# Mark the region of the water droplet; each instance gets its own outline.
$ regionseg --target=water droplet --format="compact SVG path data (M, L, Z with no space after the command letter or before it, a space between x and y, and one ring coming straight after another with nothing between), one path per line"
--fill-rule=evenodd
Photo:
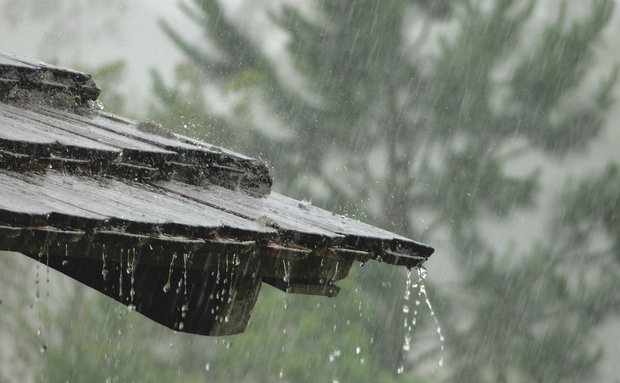
M416 307L420 305L421 301L424 300L432 318L436 325L436 329L440 343L440 355L439 366L443 366L444 362L445 340L441 330L441 327L426 291L425 280L427 273L426 269L420 267L416 269L418 274L418 279L416 283L411 286L418 289L418 295L416 301L415 300ZM418 311L416 308L412 321L412 325L415 326L417 319ZM408 346L407 338L404 345Z
M119 254L119 297L122 301L123 291L123 275L122 271L123 257L123 250L122 248Z
M102 101L100 100L94 100L96 101L92 101L92 107L97 110L103 111L104 109L104 105Z
M47 350L47 346L48 345L45 344L41 345L40 351L41 353L45 353Z
M399 375L403 373L404 371L404 366L402 365L400 366L399 366L397 370L397 374L399 374Z
M337 349L336 349L331 353L329 354L329 358L330 362L333 362L336 358L340 357L341 353L341 351Z
M290 278L290 262L286 260L283 260L284 273L283 277L283 281L286 283L288 283Z
M136 306L132 304L129 304L127 307L128 311L134 311L136 310Z
M101 255L102 259L102 272L101 270L102 276L104 281L107 280L108 271L106 265L106 253L105 244L103 244L102 247L102 251Z
M210 369L210 364L208 363L206 363L205 368L206 371L209 371Z
M358 345L355 350L356 354L360 354L361 350L361 349Z

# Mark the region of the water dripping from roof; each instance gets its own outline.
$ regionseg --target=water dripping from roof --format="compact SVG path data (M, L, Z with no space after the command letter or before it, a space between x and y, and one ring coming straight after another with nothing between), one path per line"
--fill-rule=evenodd
M107 279L108 272L106 264L106 253L105 244L102 244L102 251L101 255L102 261L102 271L101 269L102 276L104 281L108 280Z
M175 251L172 255L172 258L169 267L168 276L167 281L163 288L164 293L168 293L170 289L171 285L171 279L174 263L177 257L177 253Z
M425 280L427 276L427 270L421 266L415 269L418 277L416 281L412 281L412 274L411 270L407 270L407 278L404 296L405 303L403 305L402 310L405 316L404 321L405 333L404 337L403 350L405 354L409 352L411 348L412 333L417 323L421 302L424 301L436 326L436 330L440 344L440 357L438 364L441 368L444 363L445 344L445 339L442 333L441 327L429 298L426 291ZM417 295L414 301L414 305L411 306L410 301L412 290L417 290ZM404 363L397 368L398 375L404 373Z
M118 265L119 271L119 297L121 302L122 302L123 292L123 274L122 270L123 258L123 251L122 248L119 254L119 267Z
M440 358L438 363L440 367L444 364L445 343L445 339L442 333L441 327L431 303L426 291L425 281L427 274L427 270L422 267L417 268L418 276L418 281L413 285L414 289L417 285L418 289L418 298L423 299L425 303L436 326L436 330L440 343Z
M132 256L131 260L131 264L129 261L129 253L130 251L128 249L127 260L127 273L130 274L130 303L133 305L135 293L134 284L135 280L136 258L136 249L134 248L131 251Z

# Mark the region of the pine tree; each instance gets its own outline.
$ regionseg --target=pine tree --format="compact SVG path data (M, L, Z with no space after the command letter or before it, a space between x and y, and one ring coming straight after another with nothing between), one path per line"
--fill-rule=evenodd
M601 226L608 235L617 235L617 216L597 204L597 216L582 209L592 192L601 192L600 201L618 205L607 181L618 177L612 165L601 178L586 181L573 195L567 194L547 237L532 244L530 252L499 254L490 247L478 225L483 220L508 221L511 211L532 206L539 182L536 168L528 176L511 176L507 167L533 154L556 158L585 148L601 129L617 72L613 71L597 90L585 83L593 48L612 13L612 1L594 1L586 17L569 18L566 3L558 12L557 18L538 33L530 33L536 1L499 0L487 7L480 2L453 3L424 1L358 1L320 2L312 14L287 5L273 14L273 20L290 35L289 52L304 86L296 88L278 69L279 65L264 54L252 34L227 16L219 2L212 0L182 6L189 18L201 25L217 52L185 41L171 26L162 22L163 29L185 54L202 81L245 96L235 115L216 118L223 141L278 163L277 183L290 194L304 195L327 189L326 199L315 193L315 202L350 213L375 217L373 223L425 241L442 232L448 234L462 278L456 292L445 288L432 291L445 328L449 366L446 374L461 381L503 381L515 378L530 381L582 380L592 375L599 356L586 341L593 327L614 311L613 306L593 305L591 298L617 284L617 245L598 252L587 246L591 233L580 228L584 221ZM391 289L377 287L379 281L394 281L393 269L378 267L360 274L360 284L368 293L378 320L362 331L374 339L372 358L383 371L396 373L403 362L413 371L427 356L402 353L402 317L386 321L377 313L400 313L402 286ZM279 140L263 135L258 121L240 118L257 99L278 117L289 134ZM451 22L457 28L438 39L430 32L439 23ZM198 111L194 121L213 126L214 113ZM591 267L606 276L593 284L582 274ZM156 75L157 94L164 100L171 94ZM409 25L421 24L420 39L408 39ZM174 105L184 105L188 99L176 87ZM518 258L517 266L505 267L505 259ZM424 211L428 222L420 226L417 214ZM579 270L569 267L577 260L584 268ZM588 102L575 95L586 92Z

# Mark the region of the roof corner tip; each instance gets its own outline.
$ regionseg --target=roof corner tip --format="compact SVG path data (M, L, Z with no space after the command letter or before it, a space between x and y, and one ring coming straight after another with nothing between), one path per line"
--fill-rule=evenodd
M89 74L44 63L17 57L17 56L0 53L0 102L23 102L49 105L66 109L74 109L82 107L92 107L92 102L97 100L101 90Z

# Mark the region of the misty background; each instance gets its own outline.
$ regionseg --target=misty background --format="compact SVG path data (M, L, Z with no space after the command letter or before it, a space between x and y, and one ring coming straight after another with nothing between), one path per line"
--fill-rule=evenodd
M351 1L336 5L329 2L263 1L157 1L61 2L28 0L19 2L0 1L0 51L92 72L107 111L160 122L167 128L267 160L275 176L275 190L432 245L437 250L427 263L427 290L446 342L442 352L436 324L423 304L411 336L411 350L402 350L408 333L402 325L406 272L381 264L358 267L341 284L343 291L335 299L287 295L264 286L246 334L214 339L174 333L16 253L0 253L0 308L1 380L14 381L354 381L620 381L620 354L617 288L620 284L620 107L616 78L620 52L618 4L613 1ZM34 293L37 282L47 293L37 302Z

